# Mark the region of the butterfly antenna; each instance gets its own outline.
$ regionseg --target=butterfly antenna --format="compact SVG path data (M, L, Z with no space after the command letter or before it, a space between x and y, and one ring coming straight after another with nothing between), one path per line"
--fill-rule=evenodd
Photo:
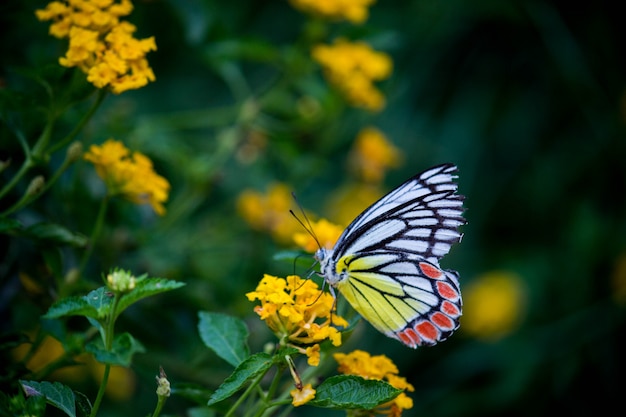
M293 210L289 210L290 213L311 236L315 241L319 249L321 249L321 245L316 235L308 217L299 202L295 194L292 191L292 196L295 202L299 209L301 215L304 221L299 218L294 212Z

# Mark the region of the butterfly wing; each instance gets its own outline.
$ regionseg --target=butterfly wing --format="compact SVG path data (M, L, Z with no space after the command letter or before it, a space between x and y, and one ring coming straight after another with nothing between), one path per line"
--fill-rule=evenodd
M465 223L463 216L463 197L457 194L457 185L454 181L456 168L453 164L444 164L432 168L408 180L368 208L353 221L340 237L334 249L326 255L322 263L322 271L326 280L337 288L357 311L376 328L388 336L396 338L411 347L434 344L446 338L457 328L462 306L457 272L441 270L438 262L463 235L456 229Z

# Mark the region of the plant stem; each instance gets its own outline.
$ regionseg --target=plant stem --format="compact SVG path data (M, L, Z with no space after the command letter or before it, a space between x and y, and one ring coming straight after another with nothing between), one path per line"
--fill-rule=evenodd
M96 415L104 395L106 387L108 380L111 365L106 363L103 375L97 396L91 411L90 417L95 417Z
M163 396L159 396L158 399L158 401L154 411L152 415L152 417L158 417L167 399L167 397Z
M122 294L116 291L114 298L113 303L105 330L104 339L105 351L111 352L114 338L114 327L117 314L117 308ZM98 393L90 414L90 417L95 417L99 408L101 402L103 398L108 380L111 366L109 363L105 363L105 367Z
M225 417L229 417L232 416L239 406L246 398L257 386L265 375L266 372L261 373L250 385L246 390L232 406L225 415ZM265 410L266 406L261 409Z
M99 89L97 97L92 106L82 118L72 131L64 138L49 148L49 153L53 153L69 144L78 134L82 129L85 125L91 118L98 108L103 101L107 94L107 89Z
M87 247L80 264L79 269L79 277L83 275L85 266L93 251L95 244L96 239L99 235L101 231L104 222L105 214L107 209L109 197L108 195L103 198L100 208L97 216L92 233L87 244Z

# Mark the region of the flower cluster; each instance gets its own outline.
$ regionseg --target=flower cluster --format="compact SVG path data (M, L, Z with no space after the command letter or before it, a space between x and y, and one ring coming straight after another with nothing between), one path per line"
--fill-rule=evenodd
M130 152L121 142L110 139L100 146L93 144L83 158L94 164L97 173L105 182L110 196L120 195L132 202L138 204L144 204L149 203L157 214L162 215L166 212L163 203L167 200L170 186L169 182L154 171L151 160L139 152Z
M300 352L307 355L309 365L318 366L320 359L320 343L328 338L334 346L341 346L341 334L334 326L346 327L348 323L332 311L335 301L332 295L321 291L315 282L303 279L297 276L289 276L285 279L272 276L266 274L258 285L255 291L245 294L250 301L260 300L262 304L253 309L259 316L277 336L281 342L298 348Z
M505 271L493 271L483 275L466 286L464 290L464 308L462 320L463 331L476 337L484 339L493 339L503 336L513 330L520 320L523 308L523 292L522 281L516 274Z
M313 253L319 249L318 243L321 246L329 249L333 247L344 229L343 227L333 224L325 219L321 219L318 221L314 221L310 223L312 230L315 234L315 238L309 232L298 232L293 235L293 242L304 250L309 253Z
M59 59L59 63L66 67L77 67L87 74L87 80L98 88L110 87L111 91L117 94L128 90L141 88L149 82L156 80L145 56L150 51L156 50L155 38L136 39L132 36L137 27L119 18L131 14L133 6L130 0L121 0L120 4L112 0L67 0L50 2L46 8L36 11L37 18L42 21L53 20L49 30L50 34L58 38L69 38L69 47L65 56Z
M402 156L398 148L395 147L380 130L372 127L366 127L359 132L355 143L351 153L351 166L353 170L362 181L369 183L381 183L386 172L389 168L397 168L400 164L402 160Z
M348 354L338 353L333 355L338 364L338 371L344 374L361 376L366 379L384 380L397 389L413 392L415 388L407 382L405 378L398 375L399 372L396 366L389 358L384 355L371 356L369 353L361 350L356 350ZM403 410L413 408L413 400L404 393L402 393L393 400L379 406L373 410L373 413L388 416L400 416Z
M362 23L368 18L368 7L376 0L290 0L290 2L295 8L307 13L324 18L334 20L347 20L353 23Z
M344 39L338 39L331 45L319 44L312 51L313 59L319 63L324 69L325 74L330 83L337 87L352 105L374 111L380 111L385 106L385 99L382 93L372 83L388 78L392 70L392 61L388 55L374 50L364 42L350 42Z
M266 194L251 190L244 190L240 195L237 202L237 209L239 213L250 226L256 230L269 232L276 241L282 244L291 243L293 234L300 230L302 226L291 216L289 212L293 199L287 186L281 183L271 185Z

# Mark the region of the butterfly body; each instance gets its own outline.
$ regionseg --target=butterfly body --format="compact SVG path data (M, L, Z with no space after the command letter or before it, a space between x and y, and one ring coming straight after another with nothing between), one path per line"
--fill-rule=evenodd
M452 244L460 242L462 234L456 229L465 223L462 204L464 198L456 193L457 185L453 181L456 168L453 164L444 164L430 169L408 180L365 210L350 224L339 238L333 249L321 248L314 255L320 264L320 274L332 288L337 289L356 311L382 333L396 339L413 348L423 345L432 345L447 338L458 327L462 304L458 276L455 271L443 270L439 265L439 259L448 253Z

